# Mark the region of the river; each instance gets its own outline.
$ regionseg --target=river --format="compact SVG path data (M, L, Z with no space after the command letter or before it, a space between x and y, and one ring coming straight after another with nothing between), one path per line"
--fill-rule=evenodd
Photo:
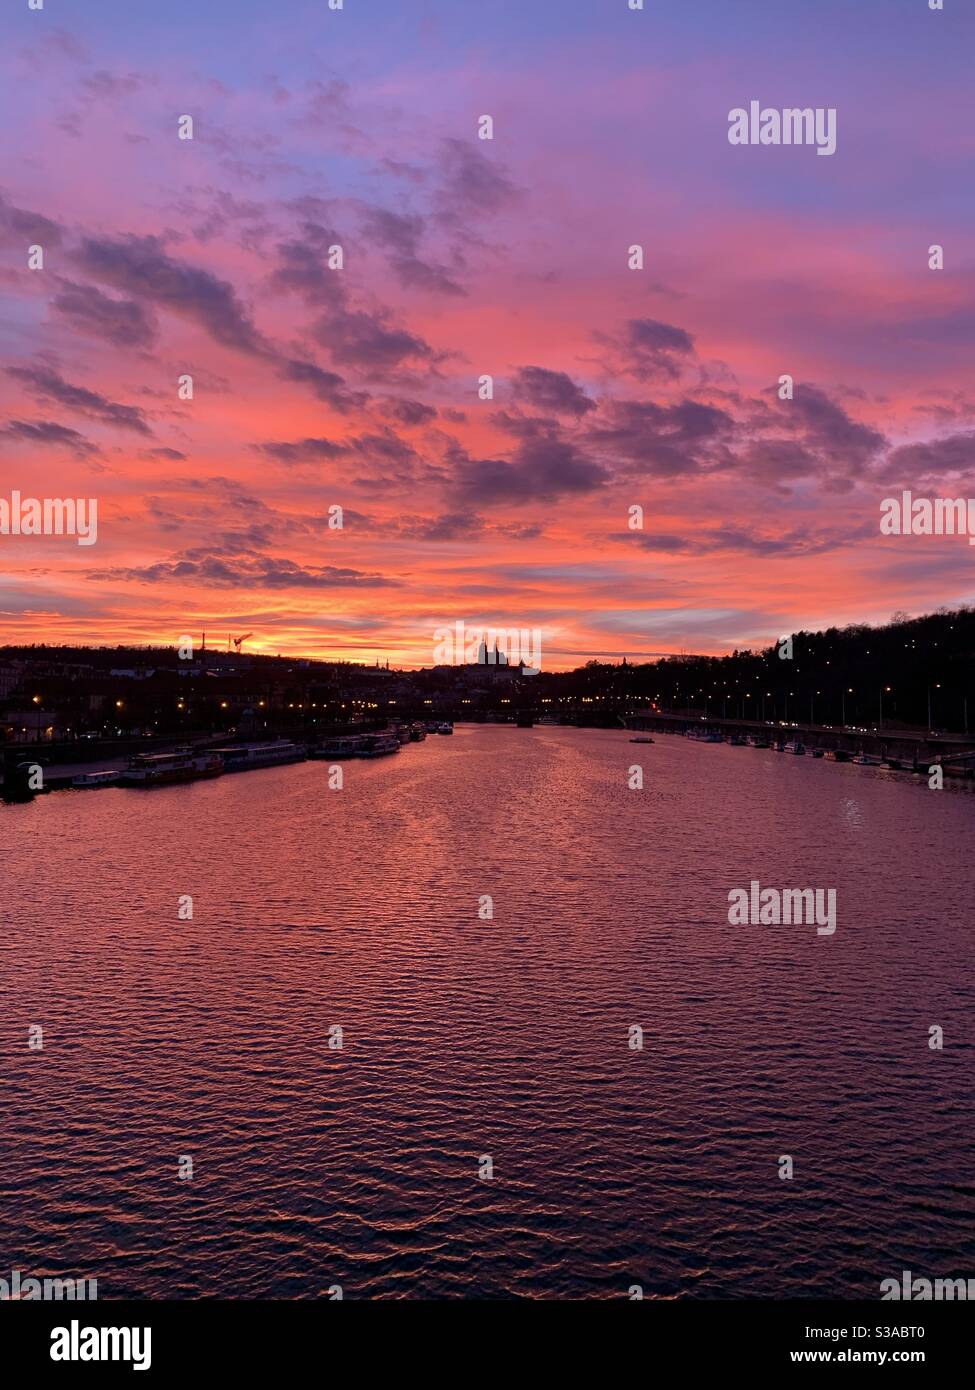
M97 1277L100 1297L324 1297L338 1286L345 1297L624 1297L635 1284L649 1297L876 1297L883 1277L975 1275L972 842L975 797L888 772L659 735L652 746L631 744L623 731L463 726L381 760L346 763L342 789L329 789L328 764L313 761L166 789L58 793L0 809L3 929L0 938L0 1272ZM751 883L836 890L836 927L730 925L729 892ZM631 766L643 766L643 790L629 788Z

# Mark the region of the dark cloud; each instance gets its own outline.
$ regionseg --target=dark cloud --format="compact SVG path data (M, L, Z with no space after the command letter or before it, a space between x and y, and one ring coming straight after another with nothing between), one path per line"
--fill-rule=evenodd
M419 252L419 244L424 232L424 219L419 216L395 213L384 209L372 208L367 211L365 218L365 233L389 252L391 268L404 286L434 293L461 296L467 293L450 275L446 269L423 258Z
M364 406L370 398L366 392L352 392L347 388L343 377L336 373L322 369L313 363L298 359L285 359L281 365L280 374L283 379L308 386L317 398L325 402L341 413Z
M13 204L0 193L0 236L6 245L22 244L26 258L27 246L31 244L56 247L62 244L62 232L57 223L39 213L21 208Z
M132 299L114 299L96 287L61 279L59 283L62 288L52 301L52 308L74 326L85 332L124 348L142 348L150 346L157 337L157 325L154 315L143 305Z
M291 442L266 442L254 446L262 453L283 463L291 464L337 458L347 452L345 446L324 438L310 437Z
M622 336L616 337L594 333L595 340L610 350L610 366L614 371L641 381L657 379L670 380L678 379L694 352L694 339L685 330L673 325L650 319L633 319L626 323Z
M358 456L364 462L386 465L392 464L403 470L410 470L418 457L417 452L391 429L385 427L344 441L347 451Z
M227 547L183 551L168 560L137 568L119 568L93 572L94 577L110 580L139 581L150 584L194 580L219 588L246 587L277 589L311 588L320 589L394 587L398 582L378 574L332 566L303 566L286 559L243 549L232 543Z
M94 278L136 298L144 300L197 323L218 343L248 354L267 355L270 349L251 321L231 284L206 271L170 256L165 252L162 241L154 236L127 235L119 238L85 238L74 256L75 262Z
M802 478L815 476L822 465L818 455L797 440L778 438L756 440L743 448L738 460L741 471L754 481L771 486L779 486Z
M261 254L263 239L272 232L266 217L264 204L258 202L238 199L229 191L207 187L199 191L206 196L199 202L189 198L176 203L177 212L193 222L192 235L203 244L218 236L232 235L247 249Z
M438 413L435 408L418 401L400 398L386 398L377 405L384 416L408 427L424 425L436 418Z
M836 459L840 466L837 471L860 470L870 463L884 448L887 442L882 434L870 427L854 421L843 407L830 399L825 392L815 386L799 384L796 388L793 402L783 402L781 414L788 418L794 414L797 428L804 432L807 445L828 458Z
M764 400L744 402L740 411L738 450L733 466L744 476L763 485L785 490L787 485L803 478L816 478L821 488L831 492L849 492L861 477L868 475L887 447L886 438L876 430L853 419L845 409L821 389L812 385L798 384L792 401L775 400L771 406Z
M761 485L781 490L804 478L814 478L829 492L849 491L859 477L865 475L887 447L883 434L857 421L823 391L813 386L798 386L793 401L767 403L762 400L733 402L734 413L718 406L688 398L666 406L650 401L621 400L605 402L584 438L602 457L618 462L620 472L635 471L661 477L678 477L711 472L735 473Z
M147 459L156 459L177 462L182 462L187 460L188 456L180 451L166 447L162 447L145 451L142 456Z
M473 460L455 453L455 486L465 500L486 504L511 502L553 500L561 496L591 492L605 485L609 476L603 468L589 460L571 443L551 437L524 440L512 460L482 459Z
M89 417L111 426L144 435L153 434L142 411L137 408L112 402L99 393L70 384L54 370L43 366L7 368L7 374L23 383L31 393L42 400L56 402Z
M586 438L611 459L625 465L621 471L634 471L662 477L678 477L732 465L734 461L727 444L734 430L734 421L728 413L715 407L688 400L669 405L629 400L606 402L597 423Z
M5 439L42 446L63 447L78 457L87 459L98 455L99 451L86 437L77 431L54 422L45 421L35 422L26 422L13 420L0 429L0 441Z
M388 310L356 308L350 305L343 271L332 271L327 266L328 245L342 243L338 234L309 218L302 223L300 238L280 243L277 249L279 263L270 278L273 287L300 294L306 302L324 310L312 327L312 333L339 364L357 369L368 375L387 375L406 365L433 361L434 355L432 348L418 336L394 325ZM409 237L410 219L389 214L373 213L373 217L380 217L387 236ZM312 206L317 207L319 200L312 200Z
M341 309L328 314L315 325L313 331L319 342L329 350L335 360L355 367L370 375L383 375L395 370L405 364L431 360L434 355L430 346L420 338L404 329L391 326L385 313Z
M557 418L525 414L519 411L496 410L490 416L492 425L519 439L526 439L552 436L558 433L561 427Z
M403 522L397 527L398 533L410 539L428 542L450 542L458 540L469 540L486 529L484 519L467 512L444 513L437 517L417 517Z
M968 430L934 440L904 445L893 449L875 475L880 481L901 483L905 486L915 486L922 481L941 479L959 474L970 478L975 472L975 431Z
M476 539L496 535L508 540L523 540L534 539L541 535L543 529L540 523L512 523L507 521L503 524L490 523L475 513L465 511L445 513L439 516L427 517L412 517L393 524L396 533L411 540L435 543L472 542Z
M345 457L366 463L387 466L391 464L402 470L411 468L417 458L415 451L391 429L383 428L375 431L337 441L322 437L308 437L294 441L264 442L254 446L260 453L286 464L298 464Z
M647 353L678 353L685 354L693 351L693 338L684 329L658 321L647 319L629 320L627 327L627 340L634 349Z
M519 191L507 176L471 142L452 138L444 141L441 168L440 204L448 217L479 216L496 212L509 205L519 196Z
M626 327L625 351L633 358L633 375L641 379L660 377L672 379L678 378L685 364L684 360L692 354L694 347L693 337L684 330L676 326L649 319L630 320Z
M515 395L533 407L558 413L582 416L595 408L595 402L565 373L534 366L519 368L515 375L513 383Z
M872 521L839 531L834 527L816 532L802 526L777 533L753 531L730 523L716 527L696 529L689 535L654 535L642 532L625 532L616 538L651 552L697 555L728 551L737 551L758 557L803 556L823 554L876 535L876 524Z
M292 239L279 243L277 247L278 264L270 277L272 287L301 295L308 303L319 304L344 303L345 295L342 278L344 272L330 269L327 262L329 245L342 245L340 234L316 222L307 221L302 224L303 239Z

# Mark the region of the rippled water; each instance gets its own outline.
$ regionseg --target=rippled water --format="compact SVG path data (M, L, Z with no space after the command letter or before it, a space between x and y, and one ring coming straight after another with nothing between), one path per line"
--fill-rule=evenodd
M346 1296L622 1296L636 1282L651 1296L875 1296L886 1275L975 1276L972 839L975 798L873 770L659 736L654 746L631 745L624 732L463 727L380 761L347 763L345 789L330 792L324 762L287 766L174 789L56 794L0 810L0 1153L0 1278L9 1270L97 1276L100 1297L316 1297L338 1283ZM728 890L749 884L838 889L838 930L728 925ZM644 765L645 790L628 790L627 768ZM44 1051L27 1050L29 1025L44 1026ZM193 895L194 920L177 920L179 895ZM644 1028L643 1051L628 1048L630 1025ZM944 1027L944 1050L927 1046L932 1024ZM193 1179L178 1180L180 1155L193 1157ZM780 1180L778 1159L791 1154L796 1176ZM480 896L493 897L494 920L478 918ZM492 1157L494 1179L478 1178L482 1156ZM343 1029L343 1049L328 1048L332 1026Z

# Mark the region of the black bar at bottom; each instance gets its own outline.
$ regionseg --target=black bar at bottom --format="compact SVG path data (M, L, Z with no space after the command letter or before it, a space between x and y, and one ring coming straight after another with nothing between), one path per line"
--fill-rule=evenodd
M656 1368L731 1373L754 1369L782 1371L792 1366L881 1366L885 1369L953 1370L968 1363L973 1323L966 1302L740 1302L620 1300L567 1304L563 1302L458 1302L347 1301L235 1302L0 1302L0 1366L20 1373L46 1370L67 1382L79 1374L156 1376L168 1381L185 1372L240 1373L250 1379L262 1372L323 1374L335 1369L335 1355L352 1356L355 1370L419 1368L482 1378L496 1364L500 1375L537 1360L550 1374L562 1362L578 1371L580 1353L602 1358L607 1374L629 1353L646 1372Z

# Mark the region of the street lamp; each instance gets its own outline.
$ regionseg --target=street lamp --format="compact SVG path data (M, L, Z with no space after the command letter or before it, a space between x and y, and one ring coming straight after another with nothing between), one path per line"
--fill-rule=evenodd
M891 693L891 687L887 686L882 688L880 692L880 710L879 727L883 729L883 693Z
M41 739L41 715L40 706L42 702L42 696L36 694L31 700L37 708L36 742L40 743Z
M928 727L929 733L933 731L932 710L932 690L941 688L940 683L933 686L929 685L927 689L928 721Z

